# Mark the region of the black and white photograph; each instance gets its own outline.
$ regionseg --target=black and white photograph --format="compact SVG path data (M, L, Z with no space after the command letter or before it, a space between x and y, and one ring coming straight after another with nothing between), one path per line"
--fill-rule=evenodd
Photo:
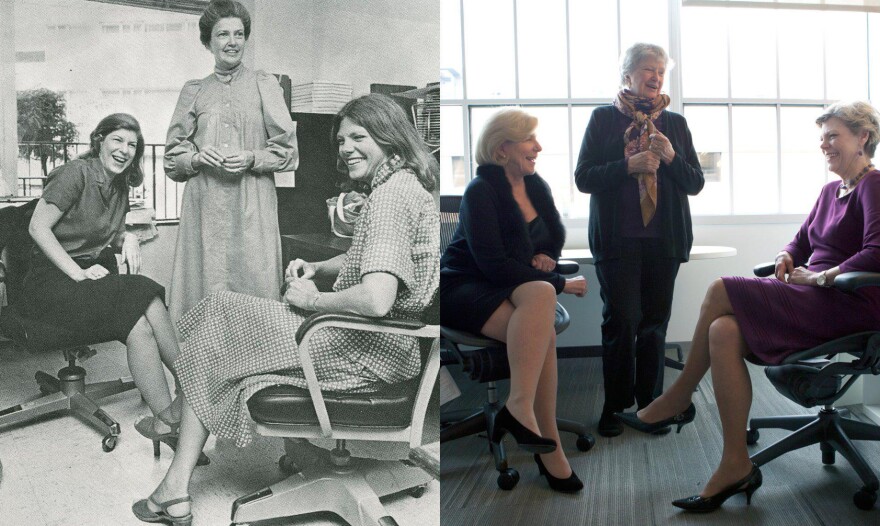
M439 0L0 0L0 299L0 525L137 525L297 524L373 526L440 524L439 367L440 35Z

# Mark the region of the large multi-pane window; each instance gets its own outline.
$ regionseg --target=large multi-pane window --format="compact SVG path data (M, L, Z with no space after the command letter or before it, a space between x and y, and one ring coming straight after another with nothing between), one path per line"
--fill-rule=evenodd
M687 118L707 181L704 190L690 201L695 215L804 213L810 209L820 186L828 177L818 146L819 133L813 121L830 102L842 99L880 99L880 53L869 53L877 43L870 33L880 31L880 15L871 7L817 5L750 2L743 8L734 1L624 0L442 0L441 98L442 145L441 188L444 193L460 193L474 174L473 149L484 121L501 106L521 106L539 117L538 138L543 147L537 169L550 184L559 207L566 218L586 217L589 197L577 191L572 176L585 126L594 107L610 103L619 88L618 56L635 41L661 44L676 62L663 88L673 99L671 108Z

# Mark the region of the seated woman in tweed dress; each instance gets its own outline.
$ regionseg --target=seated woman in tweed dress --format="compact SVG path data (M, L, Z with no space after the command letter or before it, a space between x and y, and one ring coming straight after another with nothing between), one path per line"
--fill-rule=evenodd
M165 477L149 498L136 502L132 510L143 522L191 523L189 481L209 432L246 446L252 439L252 423L245 403L258 390L274 384L306 385L293 336L310 311L418 319L439 286L439 212L432 194L439 168L400 106L383 95L368 95L347 103L335 118L333 130L338 146L338 165L351 179L369 184L372 190L355 225L353 243L348 253L317 264L296 260L286 269L288 287L282 302L222 291L207 297L181 319L180 328L184 341L180 357L175 362L185 398L178 450ZM383 384L414 378L420 371L420 353L416 338L335 328L318 333L312 341L316 372L323 390L373 392ZM312 278L336 277L332 292L319 293Z

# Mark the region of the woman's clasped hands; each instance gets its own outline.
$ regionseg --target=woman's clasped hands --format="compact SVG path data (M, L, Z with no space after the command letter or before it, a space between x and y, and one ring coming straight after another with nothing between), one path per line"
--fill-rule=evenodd
M199 168L203 166L208 166L216 168L221 168L229 173L242 173L254 167L255 157L254 152L245 150L231 155L224 155L216 146L207 146L195 154L193 158L193 168Z
M295 259L289 264L285 273L285 277L286 289L284 293L284 301L291 305L304 310L314 310L314 305L318 296L321 294L318 290L316 285L312 279L316 273L316 268L314 264L300 259Z

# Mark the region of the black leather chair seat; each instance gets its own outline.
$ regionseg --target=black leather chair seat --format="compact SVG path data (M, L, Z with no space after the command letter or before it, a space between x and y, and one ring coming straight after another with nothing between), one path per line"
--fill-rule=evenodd
M14 304L3 308L0 314L0 333L11 339L19 346L31 352L37 353L41 352L56 351L80 345L87 345L95 343L88 338L79 338L74 334L54 325L22 316Z
M346 393L324 392L323 395L330 421L336 425L357 427L361 426L373 428L404 428L410 425L415 398L418 392L419 377L409 381L389 385L383 391L372 393ZM310 393L307 389L286 385L278 385L259 390L247 401L252 419L257 423L269 425L319 425Z

